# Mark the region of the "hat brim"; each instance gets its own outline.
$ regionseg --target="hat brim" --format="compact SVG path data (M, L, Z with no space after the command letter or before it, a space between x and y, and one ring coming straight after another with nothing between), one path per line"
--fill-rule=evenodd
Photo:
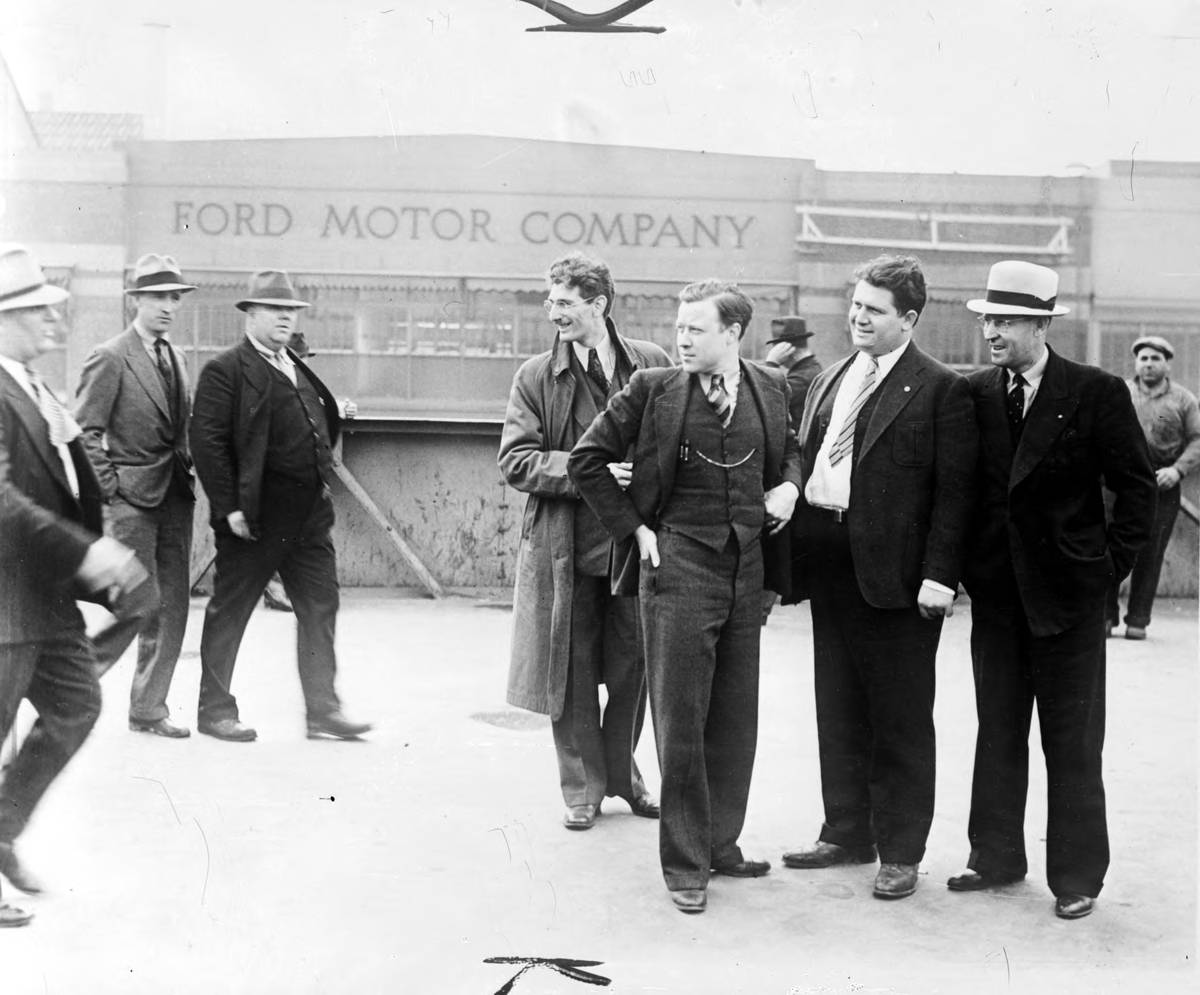
M0 311L6 311L55 305L66 301L70 296L68 292L52 284L44 284L26 293L0 302Z
M1031 308L1018 305L1001 304L983 299L968 300L965 306L970 310L979 314L989 314L1010 316L1049 317L1061 316L1069 313L1070 309L1061 305L1057 305L1050 310Z
M770 338L764 343L768 345L781 342L795 343L806 340L811 337L813 332L782 337Z
M142 294L151 294L175 291L184 292L190 292L196 290L197 286L178 283L169 283L137 288L127 289L123 292L127 295Z
M258 298L244 299L236 302L235 307L240 310L246 310L249 305L262 305L297 309L301 309L311 307L310 303L292 299Z

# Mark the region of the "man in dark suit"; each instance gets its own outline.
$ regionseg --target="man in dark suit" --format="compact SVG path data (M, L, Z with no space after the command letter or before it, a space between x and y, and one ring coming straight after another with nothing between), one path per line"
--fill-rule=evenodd
M933 815L935 779L935 660L943 618L952 614L970 512L977 438L965 379L920 351L911 338L926 300L925 278L915 257L880 256L858 268L849 311L850 332L856 353L822 373L810 387L799 432L805 485L795 527L797 552L794 600L810 597L814 638L814 675L824 821L816 844L782 855L789 868L822 868L838 864L882 862L873 886L876 898L897 899L913 894Z
M150 576L155 611L138 634L131 625L112 627L95 637L95 650L101 675L114 665L137 635L139 645L129 704L129 729L171 738L187 738L190 730L171 722L166 701L185 633L189 606L194 491L192 464L187 442L190 396L184 356L167 339L184 294L196 289L185 282L173 257L147 253L135 263L133 288L126 291L136 311L131 324L122 334L98 346L84 364L77 393L76 417L83 431L83 440L105 496L105 533L133 549Z
M637 570L650 700L661 773L660 857L666 885L678 909L689 914L704 911L710 874L755 878L769 872L768 862L746 859L738 844L745 816L757 739L759 648L765 558L769 585L776 586L786 576L786 551L762 540L764 531L777 534L790 519L800 487L798 450L788 424L786 384L779 371L740 361L739 348L752 316L752 303L735 284L709 280L683 288L676 325L680 368L638 370L580 439L567 462L570 476L596 515L627 553L615 558L617 591L632 591ZM609 464L625 459L631 445L635 448L627 489L614 477Z
M28 894L43 890L37 879L19 859L13 846L44 792L83 743L99 715L101 697L93 657L75 597L129 601L146 576L131 550L101 535L101 491L79 438L79 427L29 364L44 352L58 348L59 306L68 293L47 283L39 266L24 247L0 246L0 743L9 734L22 698L30 701L39 717L0 779L0 877ZM0 926L24 926L31 914L0 901Z
M1155 505L1155 477L1128 389L1117 376L1060 358L1045 342L1051 319L1069 310L1057 303L1058 275L1051 269L1021 261L1004 261L991 267L985 299L970 300L966 306L978 314L993 368L971 374L969 381L980 432L979 495L964 582L972 601L972 653L979 724L968 832L971 848L967 871L948 880L950 890L971 891L1021 881L1027 870L1023 825L1028 783L1028 736L1033 704L1036 700L1048 779L1047 875L1059 918L1076 919L1091 913L1110 859L1101 764L1105 716L1105 602L1108 589L1128 574L1149 533ZM1106 527L1102 484L1115 494L1110 524Z
M508 702L551 716L566 828L577 831L592 828L605 796L622 796L636 815L657 819L659 806L646 787L633 755L644 721L646 695L645 668L635 597L612 595L608 581L611 538L567 476L567 455L584 430L638 368L671 365L666 353L653 343L622 337L610 315L616 291L607 264L575 252L551 264L546 309L556 334L551 350L527 360L514 376L497 461L507 484L529 494L517 560ZM623 460L609 467L618 480L628 481L631 467ZM607 701L601 713L599 686L606 687Z
M268 269L251 275L249 293L235 305L245 313L245 339L206 364L197 383L191 430L191 445L197 471L209 500L216 545L214 592L207 608L201 642L201 678L197 726L200 733L242 743L256 739L256 730L241 723L230 683L244 629L271 576L278 571L295 611L298 635L298 667L306 705L308 738L355 739L371 729L370 724L349 721L342 713L335 687L336 661L334 645L339 593L331 531L335 516L328 486L333 476L333 450L342 424L338 405L326 387L304 363L286 348L300 310L309 306L297 296L286 272Z
M789 407L793 431L798 431L808 390L823 368L809 347L809 340L813 334L807 327L805 318L789 314L771 319L771 337L765 344L769 347L763 361L768 365L785 369L790 398Z

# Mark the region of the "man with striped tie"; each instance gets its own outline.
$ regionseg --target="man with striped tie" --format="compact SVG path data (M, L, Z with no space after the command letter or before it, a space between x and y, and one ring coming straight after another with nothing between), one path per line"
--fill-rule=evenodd
M952 614L971 508L978 435L966 380L919 350L911 337L926 300L924 274L914 257L880 256L857 269L849 311L849 330L855 353L819 375L808 393L799 435L805 488L794 531L793 600L810 599L814 634L814 676L824 819L816 844L782 855L786 867L815 868L882 861L873 887L876 898L902 898L914 892L933 813L935 770L934 702L936 653L943 618Z
M638 370L577 443L567 463L570 476L605 528L629 551L615 587L639 594L651 709L661 774L660 860L666 885L676 906L685 914L705 911L710 874L750 879L769 872L767 861L747 859L739 846L756 749L761 602L764 584L785 594L787 559L783 533L800 493L799 447L789 427L787 386L783 371L741 361L738 349L752 317L752 303L735 284L710 279L681 290L676 329L680 368ZM624 490L607 467L634 446L631 479Z

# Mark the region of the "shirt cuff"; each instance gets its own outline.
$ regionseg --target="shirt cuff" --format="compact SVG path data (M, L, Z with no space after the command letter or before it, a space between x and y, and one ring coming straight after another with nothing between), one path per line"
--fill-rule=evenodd
M957 592L942 584L927 578L922 580L922 587L941 593L955 596Z

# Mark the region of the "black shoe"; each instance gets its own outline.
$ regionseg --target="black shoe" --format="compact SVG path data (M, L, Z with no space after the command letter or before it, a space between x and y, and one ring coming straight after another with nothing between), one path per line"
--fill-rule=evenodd
M754 878L766 875L770 870L771 865L768 861L764 861L744 859L734 863L719 865L714 865L711 869L711 874L743 878Z
M783 864L789 868L810 869L818 869L844 864L861 864L874 863L877 858L876 848L872 845L849 847L818 840L813 846L800 850L785 852L782 856Z
M226 718L213 721L198 721L197 728L199 733L223 740L235 742L247 742L254 741L257 737L256 729L243 725L237 718Z
M637 816L650 819L660 819L660 809L658 801L647 792L643 792L630 799L625 799L629 805L632 813Z
M573 806L568 806L563 818L563 825L570 830L582 831L592 828L600 812L598 806L587 804Z
M683 889L670 891L669 893L676 907L685 914L695 914L704 912L706 908L706 889Z
M1056 897L1055 913L1059 918L1068 919L1079 919L1091 914L1095 906L1095 898L1076 894L1065 894Z
M1005 886L1024 880L1025 874L987 874L979 873L973 870L967 870L960 874L947 879L947 886L949 890L963 892L976 891Z
M897 899L907 897L916 891L918 876L918 865L884 862L879 869L874 884L873 893L875 897L883 899Z
M349 720L339 712L335 711L319 718L308 718L307 723L307 735L309 739L332 738L347 740L355 740L373 729L373 725L369 723L357 723Z
M130 731L144 732L168 738L189 738L190 730L172 723L165 717L158 720L141 720L130 717L129 722Z
M16 854L12 842L0 842L0 876L6 879L16 888L24 893L33 895L42 893L44 888L40 881L21 862Z

